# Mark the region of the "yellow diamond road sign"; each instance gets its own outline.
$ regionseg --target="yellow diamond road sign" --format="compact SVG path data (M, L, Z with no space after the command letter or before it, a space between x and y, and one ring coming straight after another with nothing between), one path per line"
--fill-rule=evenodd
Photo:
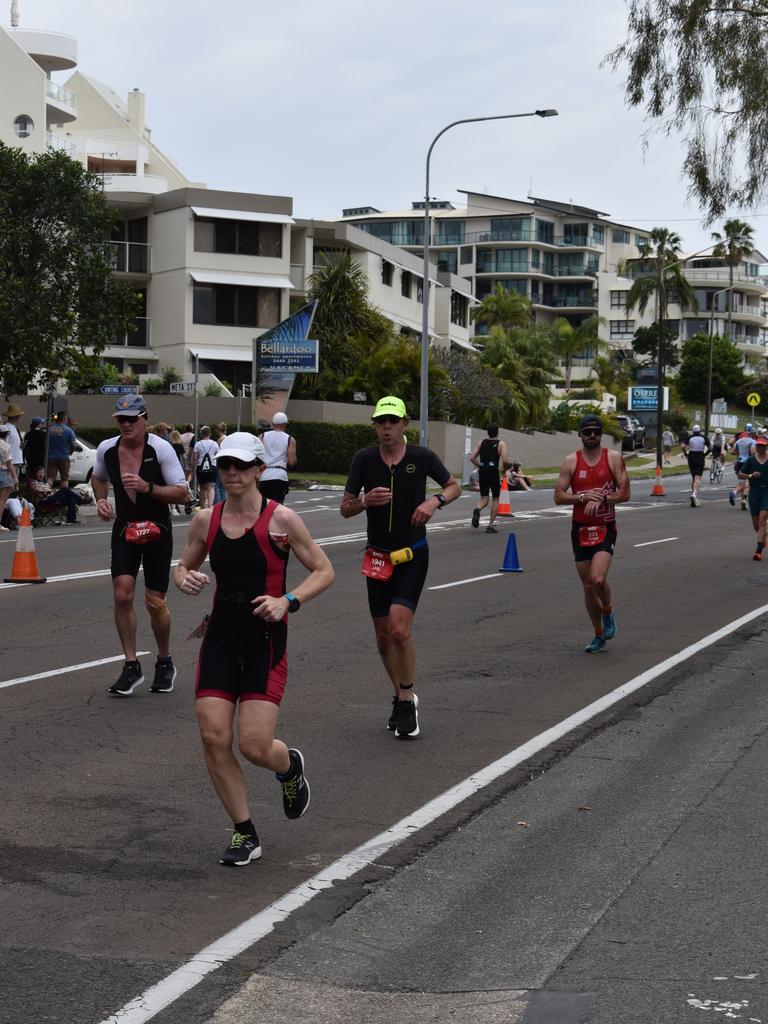
M750 392L746 397L746 401L751 407L755 407L760 404L761 400L760 394L756 392Z

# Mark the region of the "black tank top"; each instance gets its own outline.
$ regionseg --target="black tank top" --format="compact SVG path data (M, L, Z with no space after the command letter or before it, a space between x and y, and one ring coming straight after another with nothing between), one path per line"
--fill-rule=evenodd
M486 438L481 443L479 451L480 464L482 468L498 469L499 463L499 438Z

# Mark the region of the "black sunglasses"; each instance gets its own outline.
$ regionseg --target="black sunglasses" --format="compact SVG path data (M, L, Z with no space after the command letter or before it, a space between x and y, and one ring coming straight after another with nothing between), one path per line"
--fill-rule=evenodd
M142 417L138 416L116 416L115 419L119 425L132 424L137 422Z
M221 471L226 471L232 468L238 471L245 471L258 465L258 461L246 462L236 458L224 456L217 458L216 465Z
M602 436L603 431L599 428L586 428L581 431L581 435L584 437L595 436Z
M394 425L401 422L401 418L393 416L386 415L375 418L374 422L379 424L383 424Z

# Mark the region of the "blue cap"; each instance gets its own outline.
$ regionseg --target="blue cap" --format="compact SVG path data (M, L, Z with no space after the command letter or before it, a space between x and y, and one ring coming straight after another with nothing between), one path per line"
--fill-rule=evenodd
M135 394L121 396L117 399L115 407L116 411L112 415L113 417L122 416L131 416L138 417L146 414L147 411L143 396Z
M35 427L43 425L45 421L42 417L36 416L31 419L30 423L31 427Z

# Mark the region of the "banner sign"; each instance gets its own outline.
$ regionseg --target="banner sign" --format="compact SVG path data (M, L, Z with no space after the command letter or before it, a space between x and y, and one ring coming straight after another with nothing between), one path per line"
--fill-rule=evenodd
M638 411L656 411L658 407L658 386L636 386L628 388L628 410L633 412ZM663 409L668 410L669 391L668 387L663 387Z
M316 373L319 369L319 342L308 338L317 304L317 299L302 308L254 340L254 352L258 354L258 369L263 372L274 374Z
M272 373L317 373L319 368L319 346L317 340L302 340L284 341L271 339L266 341L259 339L259 367L262 371Z

